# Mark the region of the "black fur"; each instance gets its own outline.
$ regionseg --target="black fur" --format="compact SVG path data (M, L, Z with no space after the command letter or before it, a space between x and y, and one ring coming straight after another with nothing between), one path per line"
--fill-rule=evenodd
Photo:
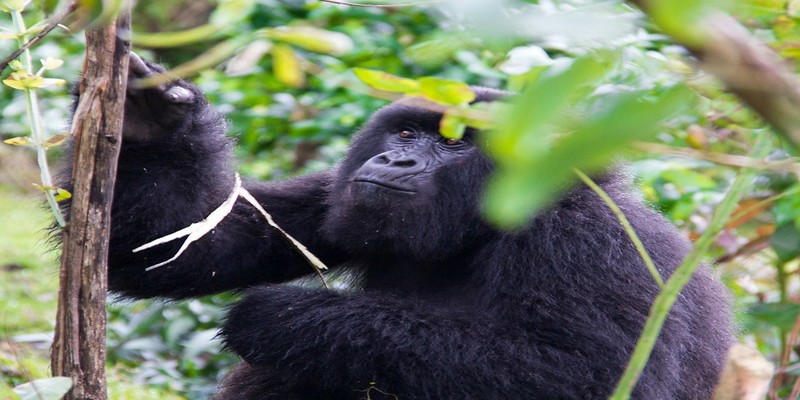
M178 299L249 287L244 298L232 308L221 332L227 346L245 360L221 385L218 400L293 399L600 399L609 396L627 362L658 289L616 217L593 191L580 185L534 219L526 229L510 233L493 229L482 221L477 211L481 189L493 165L474 143L481 135L470 131L465 143L447 146L437 134L439 115L406 101L381 109L354 139L347 157L334 170L278 182L246 182L245 186L275 218L277 222L333 268L345 267L362 275L362 289L346 293L278 284L311 272L310 264L248 205L241 201L219 226L171 264L145 273L146 267L169 258L180 244L169 244L134 255L132 248L201 220L225 199L233 184L233 166L223 120L188 82L177 82L196 96L177 105L164 98L165 88L131 91L128 102L139 109L126 115L126 139L122 149L113 210L110 283L112 291L131 297L162 297ZM687 286L670 315L633 396L638 399L709 399L732 337L725 290L702 268ZM597 179L626 213L662 274L667 277L686 255L690 245L668 222L629 191L628 179L615 172ZM491 100L500 93L480 88L481 100ZM131 75L142 77L158 67L148 64ZM401 138L397 133L412 128L413 137ZM400 185L409 191L393 190L380 185ZM352 182L361 178L380 182Z

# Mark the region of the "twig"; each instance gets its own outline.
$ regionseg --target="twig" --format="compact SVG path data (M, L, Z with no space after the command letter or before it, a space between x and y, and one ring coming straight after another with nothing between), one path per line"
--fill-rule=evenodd
M329 287L321 271L329 269L321 260L308 250L306 246L305 246L284 230L276 223L274 221L270 214L266 212L257 200L244 188L239 188L239 195L246 200L260 212L271 226L276 229L300 251L315 268L315 270L322 283L325 288Z
M574 173L603 200L616 216L634 245L647 268L661 290L663 290L665 284L652 259L638 236L627 218L623 212L610 196L587 175L578 169L573 169Z
M798 315L789 334L787 335L778 364L778 370L785 370L789 364L794 348L793 343L795 343L800 335L800 315ZM771 391L776 394L788 376L785 371L775 375L772 384ZM790 396L786 399L798 399L795 390L800 391L800 382L796 381L792 389L792 393L795 393L794 397Z
M713 261L713 264L724 264L742 256L753 254L770 247L772 235L765 235L752 240L740 247L732 253L729 253L722 256Z
M20 56L25 51L40 41L52 31L56 27L60 25L62 21L78 8L77 1L70 1L58 12L52 16L52 17L45 27L30 40L26 42L15 51L7 57L0 61L0 75L7 68L8 64Z
M745 169L739 173L725 197L716 208L708 228L695 243L693 248L667 281L666 286L655 299L650 309L649 315L626 368L610 399L615 400L629 399L634 388L651 354L669 312L673 305L677 300L682 290L692 277L718 235L724 228L727 221L756 174L753 169ZM771 136L762 135L751 154L757 158L765 157L768 152Z
M131 251L134 253L154 247L158 245L172 241L182 237L187 236L182 245L173 257L167 260L148 267L144 270L149 271L167 264L177 259L188 247L191 243L200 239L213 229L232 211L241 187L241 179L236 173L234 187L226 200L217 208L201 221L193 223L187 227L168 235L159 238L136 248Z
M329 288L321 272L329 268L305 246L278 225L271 216L259 203L241 184L241 178L236 172L234 186L225 201L204 219L170 234L158 238L134 249L134 253L187 236L182 245L175 255L167 260L146 268L147 271L163 266L179 258L192 242L197 241L217 226L232 210L237 198L241 197L258 210L266 220L268 224L280 232L313 266L324 287Z
M341 5L356 7L381 8L394 8L407 7L422 6L432 4L440 3L444 0L437 0L427 1L416 3L390 4L367 4L353 3L340 0L320 0L318 1L323 2Z
M753 36L733 18L721 13L712 13L699 20L690 22L693 26L703 30L703 34L692 40L675 27L660 26L666 33L674 37L694 55L700 60L700 66L718 77L729 89L763 118L796 148L800 148L800 82L778 54ZM658 2L667 2L671 0L627 0L649 14L658 9Z
M800 163L796 162L792 159L788 159L772 162L756 159L751 157L721 153L712 152L672 146L648 142L636 142L632 145L639 150L652 153L682 156L695 159L704 160L719 164L742 168L752 168L762 170L770 170L782 172L790 172L800 176Z

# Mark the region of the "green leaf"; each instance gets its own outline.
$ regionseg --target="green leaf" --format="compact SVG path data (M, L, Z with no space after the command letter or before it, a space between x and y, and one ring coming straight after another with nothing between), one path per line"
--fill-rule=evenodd
M800 18L800 0L789 0L787 8L787 13L790 17L795 18Z
M45 83L45 79L36 75L30 75L24 71L20 70L10 74L8 78L1 82L14 89L19 90L35 89L41 86Z
M27 4L28 4L30 0L5 0L0 2L0 10L7 12L15 11L18 12L22 12Z
M517 97L509 109L507 114L498 119L498 130L487 136L488 151L501 163L515 164L529 158L532 154L546 152L552 140L552 123L560 119L568 108L589 94L594 88L599 80L606 76L615 64L616 59L605 53L596 53L576 59L565 68L564 62L547 70L530 86Z
M209 22L214 25L221 27L230 26L235 26L235 24L251 14L254 9L256 4L256 0L221 0L216 8L209 17Z
M263 29L259 32L269 39L286 43L308 50L320 53L335 55L342 55L352 50L354 46L352 41L349 36L341 33L310 27L301 26L299 27L284 27Z
M305 82L305 75L302 69L301 63L298 57L292 48L286 45L280 45L276 44L271 51L273 59L273 70L276 78L281 82L292 87L302 87Z
M620 149L631 141L646 138L654 133L662 120L691 104L692 92L684 86L679 86L669 90L653 101L643 101L643 92L634 92L610 97L606 109L588 117L576 131L554 142L546 152L530 152L527 157L519 157L511 164L500 158L500 169L489 183L484 202L484 211L489 219L502 227L515 228L522 226L538 211L549 204L560 192L567 190L575 179L572 169L594 172L610 162ZM526 130L522 135L536 135L539 133Z
M778 258L782 262L788 262L800 256L800 232L794 223L787 223L777 227L770 240L772 248L773 248Z
M66 85L66 80L62 79L50 78L44 78L38 85L37 87L39 88L54 87L58 87Z
M460 139L462 138L467 126L464 120L460 117L451 112L445 112L440 122L440 135L445 138L450 139Z
M361 68L353 68L352 71L361 81L373 88L384 91L396 93L413 94L419 93L420 89L420 84L415 80L399 77L385 72Z
M710 9L708 0L671 0L667 1L652 1L647 3L649 10L649 14L660 28L666 33L684 43L692 45L698 46L705 42L708 38L707 29L708 24L703 21L708 14Z
M70 192L64 189L58 188L57 190L56 188L56 193L55 200L58 202L65 200L70 199L72 196Z
M432 77L419 78L420 91L426 98L437 103L454 106L467 104L475 100L476 96L472 89L466 83Z
M437 66L442 64L452 57L459 51L469 47L468 41L459 35L451 35L441 34L434 38L417 43L405 49L404 55L412 60L415 65L430 66Z
M122 11L124 0L82 0L80 3L83 8L89 11L91 24L95 26L102 26L111 23Z
M137 46L152 48L166 48L183 46L201 41L223 31L231 26L220 26L212 24L206 24L185 30L173 32L160 32L156 33L136 32L132 35L132 41Z
M800 184L795 184L784 190L787 192L793 192L793 194L784 197L778 200L772 209L773 219L776 225L782 225L800 219L800 196L795 192L800 190Z
M800 315L800 304L776 303L760 303L752 306L743 314L757 321L788 331L792 328L798 315Z
M54 186L49 186L33 183L32 185L37 189L43 191L58 190L56 189L59 189Z
M72 380L67 377L52 377L48 378L39 379L17 386L13 390L20 398L20 400L59 400L72 388Z
M172 81L179 78L187 77L204 69L214 66L227 59L238 50L245 43L249 43L253 36L248 35L240 35L235 38L218 43L198 56L196 56L191 60L168 71L136 80L134 83L140 87L152 87Z
M693 171L685 169L679 170L667 170L662 173L662 177L668 181L675 184L684 189L694 189L707 190L714 189L718 186L715 181L709 177Z

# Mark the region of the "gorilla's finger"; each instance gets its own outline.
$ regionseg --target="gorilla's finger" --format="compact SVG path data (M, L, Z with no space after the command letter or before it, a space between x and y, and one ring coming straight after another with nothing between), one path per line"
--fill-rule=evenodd
M139 78L144 77L151 74L152 72L143 59L139 57L136 53L132 52L131 51L129 61L129 73Z

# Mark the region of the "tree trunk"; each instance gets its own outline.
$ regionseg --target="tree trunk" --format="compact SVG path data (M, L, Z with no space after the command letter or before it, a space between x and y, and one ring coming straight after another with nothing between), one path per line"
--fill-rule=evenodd
M130 44L117 37L127 37L130 24L129 13L124 13L115 24L86 30L86 53L80 86L80 100L73 119L71 134L76 142L73 173L74 188L69 222L63 233L63 243L60 273L60 285L55 335L51 357L53 376L67 376L73 379L73 388L64 399L80 399L103 400L107 398L105 377L106 331L107 260L111 208L117 161L122 140L121 136Z

